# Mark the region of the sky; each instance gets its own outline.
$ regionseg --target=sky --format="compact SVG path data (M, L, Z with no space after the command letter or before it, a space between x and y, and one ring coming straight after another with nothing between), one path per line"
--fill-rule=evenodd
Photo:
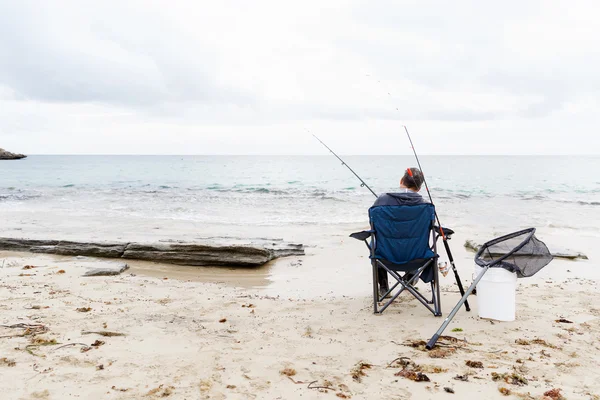
M315 134L340 154L408 154L412 151L402 125L407 125L418 153L424 154L600 154L599 126L600 84L600 1L456 1L348 0L262 1L52 0L0 0L0 148L27 154L328 154L311 135Z

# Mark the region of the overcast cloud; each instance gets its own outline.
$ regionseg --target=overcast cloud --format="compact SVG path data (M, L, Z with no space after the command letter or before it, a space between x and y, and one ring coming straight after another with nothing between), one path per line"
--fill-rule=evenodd
M0 0L0 146L12 151L39 154L324 154L322 148L307 132L315 133L342 154L406 154L410 151L401 126L406 123L421 154L600 154L600 141L596 136L600 98L600 3L593 1L451 1L220 1L18 1Z

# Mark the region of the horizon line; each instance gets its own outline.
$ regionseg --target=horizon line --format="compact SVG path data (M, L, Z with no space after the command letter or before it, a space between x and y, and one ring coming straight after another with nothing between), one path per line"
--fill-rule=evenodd
M121 153L61 153L32 153L25 156L178 156L182 157L199 156L224 156L222 157L233 156L264 157L269 156L294 156L307 157L309 156L328 157L332 155L328 154L288 154L284 153L270 154L183 154L164 154L142 153L133 154ZM600 154L560 153L534 154L491 154L487 153L471 154L457 154L435 153L425 153L420 156L488 156L492 157L497 156L525 157L530 156L582 156L586 157L593 156L600 156ZM380 156L384 157L395 156L413 156L413 154L349 154L340 153L340 155L347 156Z

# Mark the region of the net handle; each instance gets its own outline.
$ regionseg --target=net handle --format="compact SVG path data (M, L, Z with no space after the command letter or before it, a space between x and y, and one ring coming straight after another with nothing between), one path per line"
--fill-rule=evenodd
M481 265L477 261L480 257L483 252L490 246L507 239L529 232L528 236L517 246L509 252L498 259L494 260L489 264L484 264L490 267L505 260L507 258L525 246L525 245L533 236L535 234L536 228L529 228L527 229L511 233L492 240L485 243L482 246L476 254L475 258L476 264Z

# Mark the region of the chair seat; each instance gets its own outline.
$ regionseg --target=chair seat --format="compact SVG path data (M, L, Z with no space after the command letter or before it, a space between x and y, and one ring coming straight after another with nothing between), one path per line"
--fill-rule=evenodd
M433 280L433 267L438 256L436 254L436 257L428 259L416 259L411 261L404 264L396 264L391 262L387 260L378 260L388 268L393 271L402 272L408 272L415 271L431 260L433 260L432 264L426 268L422 273L420 277L423 282L428 283Z

